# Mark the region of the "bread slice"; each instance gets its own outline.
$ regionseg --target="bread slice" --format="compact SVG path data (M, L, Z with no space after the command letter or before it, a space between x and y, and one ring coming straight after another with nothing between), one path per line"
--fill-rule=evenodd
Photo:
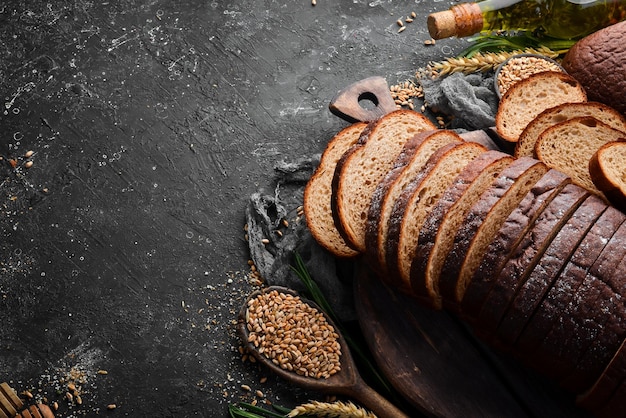
M489 244L477 269L467 285L461 304L462 314L466 321L473 322L478 315L483 304L493 285L495 280L515 249L547 205L558 195L564 187L571 183L571 179L560 171L551 169L533 186L522 200L507 217Z
M443 194L427 216L419 233L416 253L412 262L411 273L411 286L417 298L427 305L440 310L442 305L438 282L445 258L452 246L455 233L469 210L478 199L484 190L489 187L502 170L513 162L513 158L509 155L499 151L490 150L481 155L466 166Z
M589 162L596 151L603 145L625 136L623 132L616 130L592 117L581 117L565 121L546 129L539 137L535 146L536 157L550 167L557 169L571 176L573 182L597 194L602 195L591 179L589 171Z
M547 167L539 161L529 158L524 158L516 160L506 168L471 208L455 235L452 249L448 252L439 280L439 286L444 306L453 311L458 311L459 304L462 300L469 281L478 267L488 246L505 220L533 186L547 171Z
M410 270L417 246L419 232L427 215L450 184L467 164L485 152L486 148L479 144L470 142L465 142L461 144L451 144L443 147L433 154L423 171L406 188L396 202L389 219L386 253L389 274L398 278L405 287L410 288Z
M424 131L411 138L405 145L392 168L378 185L373 193L368 213L366 228L366 248L367 260L382 278L388 278L386 265L385 244L387 240L388 221L395 203L402 192L413 179L418 176L434 152L445 145L453 143L459 144L464 142L455 132L448 130L440 130L436 131Z
M335 226L331 208L332 181L336 165L340 158L348 149L356 144L367 123L363 122L357 122L343 129L330 140L321 156L320 163L304 189L303 208L307 224L313 238L324 248L339 258L348 258L356 256L359 252L348 246Z
M398 155L408 140L416 134L423 131L436 129L435 125L421 113L410 110L401 109L390 113L376 121L370 123L361 136L358 143L345 153L338 162L333 177L331 207L335 225L348 245L361 252L365 252L365 227L370 203L373 192L378 184L392 167Z
M589 162L589 171L591 179L596 188L600 190L612 204L621 210L626 212L626 133L624 137L614 142L610 142L603 145L594 153Z
M590 267L579 266L579 259L572 258L543 297L539 305L524 328L515 344L515 350L521 353L534 351L545 338L560 315L569 305L574 294L587 277L610 277L618 267L626 254L626 223L622 223Z
M491 334L501 343L510 344L517 338L506 325L500 326L503 317L517 293L544 254L548 249L553 250L558 247L560 257L568 259L574 247L608 206L603 200L581 189L580 197L587 196L583 201L579 200L573 204L563 203L558 199L552 200L519 244L500 272L492 288L483 305L476 322L483 332ZM517 316L519 321L524 321L524 316Z
M577 405L590 411L602 408L609 400L611 396L619 386L624 377L624 370L626 370L626 339L624 339L616 352L604 370L599 378L595 381L593 385L579 395L576 400Z
M626 216L614 208L609 206L592 226L590 230L580 240L572 238L570 233L565 240L564 235L569 228L577 225L569 223L551 243L518 291L509 308L498 328L498 337L509 344L514 344L531 316L556 279L563 274L568 263L586 272L595 261L615 232L626 219Z
M514 152L514 156L518 158L522 156L534 156L534 150L535 144L540 134L548 128L562 122L578 117L591 116L615 129L626 131L626 117L613 108L598 102L580 102L578 103L565 103L545 110L532 120L521 133L515 146Z
M505 140L511 142L516 142L524 129L533 119L543 111L563 103L574 102L587 102L586 92L577 80L563 72L547 71L532 75L514 84L505 94L500 101L495 122L498 134Z

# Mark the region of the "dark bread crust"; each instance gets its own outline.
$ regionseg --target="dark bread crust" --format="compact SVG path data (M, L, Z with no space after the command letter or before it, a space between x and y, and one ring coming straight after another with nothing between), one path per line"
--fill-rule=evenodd
M518 206L509 215L488 247L478 268L468 286L461 304L461 312L464 319L471 323L477 317L483 304L493 285L496 278L515 248L543 210L565 186L571 183L571 179L560 171L551 169L534 185Z
M386 239L387 235L383 228L383 211L386 205L393 203L389 192L406 172L407 167L411 164L416 164L415 159L428 141L440 141L444 137L450 143L460 144L463 140L451 131L440 131L428 131L420 132L407 142L395 162L393 167L376 187L371 199L366 226L366 258L370 266L383 280L388 279L389 285L401 287L402 283L391 280L393 278L387 274L386 261L383 253L380 249ZM434 153L435 149L428 157Z
M626 44L624 40L626 36L626 22L620 22L600 30L584 38L573 45L565 56L561 64L566 71L580 82L587 92L589 100L602 102L612 107L626 115L626 78L624 74L626 70Z
M555 321L570 303L573 295L585 280L587 276L592 277L609 277L615 270L626 253L626 222L623 222L613 235L593 264L587 269L570 260L553 285L546 294L519 337L514 349L520 353L531 352L543 341L550 331Z
M534 267L528 266L525 276L519 283L517 290L498 326L496 337L504 344L513 344L545 293L565 266L586 235L597 223L608 207L603 200L595 196L589 196L571 216L550 242L542 254L538 253L536 257L540 256L539 260L536 260Z
M492 150L484 153L465 167L431 210L424 222L419 234L418 245L411 269L411 285L416 297L426 305L436 309L441 309L441 299L438 293L438 283L430 283L437 278L431 278L428 270L432 260L434 249L437 245L441 245L442 238L440 229L448 220L451 215L464 216L452 209L462 203L471 205L472 201L478 199L483 190L478 184L480 179L487 175L491 177L485 180L491 183L504 167L504 165L513 162L513 158L508 154L498 151Z

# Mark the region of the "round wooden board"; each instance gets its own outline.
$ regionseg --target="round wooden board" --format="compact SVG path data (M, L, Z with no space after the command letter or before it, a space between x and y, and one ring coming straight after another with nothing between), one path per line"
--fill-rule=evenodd
M391 290L363 266L358 266L355 278L355 294L357 311L362 331L381 371L400 395L425 415L433 417L569 417L588 417L587 413L574 406L574 397L506 356L500 355L482 344L461 322L447 313L423 307L406 295Z

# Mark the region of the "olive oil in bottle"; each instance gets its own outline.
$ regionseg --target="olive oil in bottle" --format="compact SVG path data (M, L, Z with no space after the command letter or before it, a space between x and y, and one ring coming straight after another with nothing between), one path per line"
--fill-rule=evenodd
M429 15L427 23L430 34L435 39L441 39L453 36L464 37L482 32L505 31L525 31L560 39L579 39L597 30L626 19L626 0L484 0L479 2L458 4L453 6L448 10Z

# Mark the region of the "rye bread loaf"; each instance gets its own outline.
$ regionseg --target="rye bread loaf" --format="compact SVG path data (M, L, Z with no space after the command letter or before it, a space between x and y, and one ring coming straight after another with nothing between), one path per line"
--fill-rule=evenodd
M626 212L626 176L624 175L626 167L626 133L622 139L602 145L594 154L589 161L589 171L591 179L594 184L606 197L613 205Z
M451 250L447 254L439 280L439 288L445 306L452 311L458 311L458 304L462 300L469 281L478 267L488 246L504 221L538 180L546 173L547 167L539 161L529 158L521 158L516 160L500 173L499 177L482 194L479 200L472 206L455 235Z
M575 210L554 236L548 238L548 245L538 252L531 258L528 250L523 257L530 261L521 274L516 269L514 274L520 275L520 279L515 285L517 290L505 289L504 293L512 294L509 304L505 307L494 336L503 344L509 345L514 343L527 321L535 310L539 301L545 292L543 290L551 285L567 263L570 258L589 230L590 231L608 207L605 202L598 197L591 195ZM505 277L502 284L505 288L508 281L513 281L511 276L507 276L506 268L503 272ZM546 287L537 286L537 279L544 283L548 283ZM500 301L496 301L496 304L505 305Z
M434 153L419 176L414 179L405 189L396 201L389 220L386 253L389 274L398 278L406 287L410 289L410 274L411 264L416 251L419 232L427 215L447 188L469 162L486 152L486 148L477 143L465 142L461 144L450 144L441 148Z
M331 208L332 180L336 164L344 153L357 142L367 123L359 122L350 125L339 132L330 140L321 156L319 165L305 187L303 199L303 208L307 224L313 238L324 248L338 258L348 258L356 256L359 252L348 246L335 226Z
M461 304L462 316L469 322L473 322L478 315L487 296L504 265L514 250L546 206L552 201L565 186L571 183L571 179L560 171L551 169L542 176L507 217L500 227L490 243L479 265L467 286Z
M402 283L391 283L391 277L387 274L385 250L385 244L387 240L388 221L395 202L406 187L423 169L429 159L435 151L447 144L463 142L457 134L448 130L420 132L408 141L399 155L393 167L379 183L373 193L368 213L366 228L366 252L368 262L382 279L389 279L390 284L398 286Z
M496 331L505 312L520 286L522 285L543 254L561 231L563 227L571 221L574 214L579 215L572 222L577 228L586 228L591 227L591 223L600 215L606 206L601 199L589 197L588 192L581 190L580 196L586 196L579 208L577 204L559 207L554 204L558 200L554 200L545 209L514 251L500 272L485 301L475 322L482 332L493 336L498 343Z
M596 380L592 386L577 396L576 404L592 412L604 407L608 402L612 394L616 391L624 377L624 370L626 370L626 339L624 339L617 351L603 371L600 377Z
M596 102L580 102L578 103L565 103L545 110L535 117L524 129L520 135L514 149L514 156L518 158L522 156L529 156L534 157L534 148L537 140L541 133L548 128L557 124L577 117L590 116L614 128L622 131L626 131L626 118L619 112L613 108L602 103Z
M370 122L362 134L357 144L349 149L340 159L337 163L332 182L331 209L335 225L348 245L361 253L365 251L365 228L371 197L377 185L391 168L398 155L408 140L416 134L422 131L435 129L435 125L421 113L402 109L390 113L374 122Z
M498 328L497 337L506 344L514 344L528 321L556 279L562 274L566 274L565 269L568 264L574 265L586 272L595 261L615 232L626 219L626 216L614 208L609 206L602 214L580 241L572 239L563 239L562 235L557 237L550 245L520 288L515 296Z
M616 130L592 117L579 117L559 123L545 130L539 137L535 146L535 155L549 167L560 170L572 177L573 182L597 194L602 195L591 179L589 171L589 162L596 151L603 145L625 136L623 132Z
M416 295L424 304L436 309L442 309L442 303L438 283L440 274L447 254L452 246L454 235L469 210L478 199L485 189L489 187L504 168L511 164L513 159L510 155L497 151L490 150L484 153L466 166L443 194L427 216L419 233L416 253L412 263L411 272L411 287Z
M546 338L554 323L570 303L573 295L587 277L607 277L613 273L626 253L626 223L622 223L588 269L583 266L578 265L578 260L571 259L544 296L540 303L520 335L515 345L515 349L520 353L531 352Z
M620 22L597 31L574 44L569 50L562 61L562 65L569 74L580 82L583 87L587 90L590 100L601 102L613 107L622 113L626 114L626 53L626 22Z
M533 119L543 111L563 103L587 101L586 92L577 80L565 73L553 71L547 71L534 74L514 84L504 95L500 101L495 121L496 130L503 139L510 142L516 142L524 129Z

